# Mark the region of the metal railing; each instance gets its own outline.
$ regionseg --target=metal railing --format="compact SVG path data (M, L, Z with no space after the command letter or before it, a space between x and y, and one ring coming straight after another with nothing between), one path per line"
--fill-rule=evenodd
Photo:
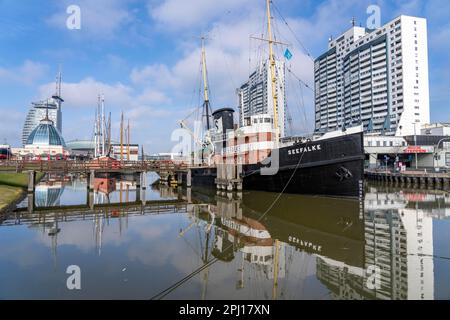
M129 161L109 160L105 161L99 160L82 161L62 160L0 160L0 171L12 171L19 172L28 171L51 172L62 172L66 173L75 172L88 172L92 170L109 172L140 171L180 171L187 170L188 165L184 163L177 163L165 160L161 161L154 160L150 161Z

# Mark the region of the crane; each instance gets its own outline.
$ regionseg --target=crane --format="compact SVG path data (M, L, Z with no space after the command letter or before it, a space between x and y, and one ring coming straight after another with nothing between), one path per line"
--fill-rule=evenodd
M200 140L195 134L189 127L184 120L180 120L178 123L180 124L181 128L182 128L188 131L189 133L194 139L196 143L202 146L202 155L203 153L203 149L204 149L208 146L210 146L211 153L209 154L208 159L208 165L211 165L211 159L214 154L215 149L211 138L210 135L209 130L205 136L205 137L204 141Z

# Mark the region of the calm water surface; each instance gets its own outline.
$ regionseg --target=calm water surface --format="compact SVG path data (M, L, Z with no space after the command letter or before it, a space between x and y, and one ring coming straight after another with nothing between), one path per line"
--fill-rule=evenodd
M375 185L368 185L363 211L357 201L340 200L292 195L284 195L277 201L277 194L258 192L246 192L239 198L194 191L149 188L141 197L147 203L116 204L136 201L136 184L131 181L97 181L94 202L101 205L91 209L79 206L87 203L86 184L82 179L68 179L64 182L44 181L37 187L35 198L36 211L27 213L27 199L20 206L23 210L0 218L0 299L148 299L155 297L169 299L444 299L450 299L450 195L443 192L393 189ZM68 290L66 268L75 264L81 268L81 290ZM154 200L177 200L181 202L158 202ZM188 276L189 280L182 284L178 281ZM42 207L54 207L50 210L38 211ZM168 288L167 295L157 295Z

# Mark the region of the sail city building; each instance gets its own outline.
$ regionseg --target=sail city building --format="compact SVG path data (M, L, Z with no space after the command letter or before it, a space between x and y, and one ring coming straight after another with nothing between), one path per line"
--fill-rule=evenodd
M427 24L426 19L402 15L378 29L371 30L353 25L350 29L336 39L330 39L327 51L315 60L315 133L324 133L362 123L366 132L378 133L401 136L418 134L422 125L430 123L429 90Z
M50 119L61 134L62 132L62 102L65 102L61 97L61 82L62 78L60 72L57 77L56 86L56 92L52 97L42 101L37 102L33 102L31 107L27 114L23 128L22 135L22 145L25 146L30 135L36 127L38 127L42 119L48 117L49 121Z

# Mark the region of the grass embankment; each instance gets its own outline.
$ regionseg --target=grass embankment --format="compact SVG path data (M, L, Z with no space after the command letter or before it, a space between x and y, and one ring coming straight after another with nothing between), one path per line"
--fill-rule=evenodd
M0 212L14 203L20 199L24 191L27 187L28 183L28 173L0 173ZM43 173L36 173L36 181L39 181L43 177Z

